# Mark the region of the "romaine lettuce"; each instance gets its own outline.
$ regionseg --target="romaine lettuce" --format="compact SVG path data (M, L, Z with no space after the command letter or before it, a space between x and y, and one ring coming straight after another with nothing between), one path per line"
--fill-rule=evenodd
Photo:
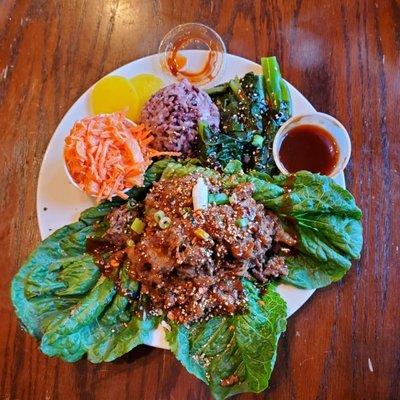
M250 282L244 279L243 283L247 300L247 312L233 316L215 317L208 321L195 323L188 328L183 325L173 324L170 332L166 335L172 351L187 370L208 384L216 399L222 399L235 394L245 392L260 392L266 389L275 362L277 345L280 334L286 329L286 319L287 315L286 304L276 291L274 285L269 285L266 293L260 296L259 290ZM232 378L233 384L224 385L223 381Z
M66 361L75 361L86 354L91 362L111 361L147 340L163 317L139 316L137 310L140 304L117 293L112 279L101 275L91 256L85 253L86 236L95 233L93 226L105 226L104 218L113 206L121 204L121 199L112 203L107 202L83 212L79 221L60 229L40 244L14 278L11 293L13 303L19 318L28 332L41 340L41 349L47 355L59 357ZM194 172L200 172L211 177L219 176L224 188L231 188L243 182L252 182L254 186L253 197L268 209L273 210L285 225L291 225L296 232L298 241L296 252L287 258L289 273L282 281L304 288L316 288L325 286L342 278L351 266L351 260L360 257L362 241L361 213L350 193L337 185L329 178L302 171L294 175L272 177L262 172L243 173L240 161L228 162L222 176L215 171L198 166L192 162L181 164L165 159L153 164L146 174L144 188L135 189L130 192L131 198L142 199L153 181L184 176ZM172 324L167 336L172 351L188 370L209 385L215 397L221 398L245 391L260 392L266 388L275 362L277 342L286 325L286 304L275 290L275 284L269 284L260 291L251 281L243 280L248 308L243 314L217 317L188 326ZM118 273L122 287L134 292L138 290L138 284L130 279L125 265Z

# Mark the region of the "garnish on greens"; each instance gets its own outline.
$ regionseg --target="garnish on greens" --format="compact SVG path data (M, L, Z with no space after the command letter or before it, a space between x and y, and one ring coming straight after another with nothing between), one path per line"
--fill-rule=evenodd
M211 129L206 123L200 122L198 127L199 135L199 157L203 164L211 166L226 166L229 161L234 159L242 161L244 171L255 169L256 170L275 174L277 170L272 155L272 144L277 131L281 125L291 117L292 111L291 98L286 82L282 79L276 57L267 57L261 59L263 70L263 75L257 75L253 73L248 73L242 79L236 78L226 83L207 90L220 111L220 127L219 131Z

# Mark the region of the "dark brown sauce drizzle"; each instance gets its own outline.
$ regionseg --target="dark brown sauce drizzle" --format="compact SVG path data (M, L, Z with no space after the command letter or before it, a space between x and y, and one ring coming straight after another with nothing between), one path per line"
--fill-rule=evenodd
M116 247L109 242L102 239L92 238L94 237L88 237L86 240L86 252L91 255L95 256L95 258L99 257L102 254L110 252L116 251Z
M205 42L202 38L194 35L186 35L174 42L172 48L167 52L166 61L168 68L173 75L179 77L186 78L193 83L198 83L200 82L205 83L210 81L215 77L213 73L217 60L217 50L213 44ZM183 69L187 63L186 57L180 54L179 51L192 41L196 41L205 44L209 49L205 63L199 71L189 71Z
M122 283L119 277L119 271L125 258L125 251L119 249L114 245L107 241L100 239L88 237L86 241L86 252L93 256L94 262L99 269L101 274L113 280L117 293L131 300L137 299L138 293L122 287ZM111 264L115 261L114 265Z

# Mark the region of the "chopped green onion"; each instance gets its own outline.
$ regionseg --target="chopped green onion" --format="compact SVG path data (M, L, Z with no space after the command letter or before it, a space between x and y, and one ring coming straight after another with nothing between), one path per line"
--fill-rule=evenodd
M209 203L214 203L218 205L222 205L230 203L229 202L229 197L224 193L211 193L213 194L209 194Z
M207 240L210 238L210 235L204 230L200 228L199 228L194 231L194 232L196 236L202 239Z
M155 223L159 223L163 217L165 217L164 211L160 210L154 213L154 220L157 222Z
M132 210L134 208L138 205L137 204L136 200L131 198L131 199L128 200L126 204L128 209Z
M264 137L261 136L256 134L253 138L252 145L258 148L261 148L263 144L264 140Z
M229 83L224 83L219 85L205 90L206 93L210 95L220 94L226 92L229 86Z
M135 244L133 240L129 239L126 243L128 247L133 247Z
M131 225L131 229L136 233L140 235L141 234L143 233L145 227L145 223L140 219L139 218L135 218L135 219Z
M248 222L247 218L240 218L235 221L236 226L237 226L241 228L243 228L247 227L248 223Z
M169 217L165 217L165 216L160 219L159 223L158 223L161 229L166 229L171 226L171 219Z
M192 211L192 208L188 207L185 207L181 210L183 211L182 214L183 217L186 218L190 215L191 215Z

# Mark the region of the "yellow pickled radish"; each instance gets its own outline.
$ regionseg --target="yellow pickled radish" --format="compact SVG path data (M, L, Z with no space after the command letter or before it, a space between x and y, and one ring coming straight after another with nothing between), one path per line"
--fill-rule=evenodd
M165 86L164 81L157 76L151 74L140 74L131 78L130 81L133 85L137 92L139 96L139 105L140 111L144 105L150 98L154 94L158 91Z
M139 118L141 110L139 96L135 88L130 81L130 80L121 76L106 76L96 83L90 95L90 103L93 114L106 114L121 111L127 111L127 118L137 122Z

